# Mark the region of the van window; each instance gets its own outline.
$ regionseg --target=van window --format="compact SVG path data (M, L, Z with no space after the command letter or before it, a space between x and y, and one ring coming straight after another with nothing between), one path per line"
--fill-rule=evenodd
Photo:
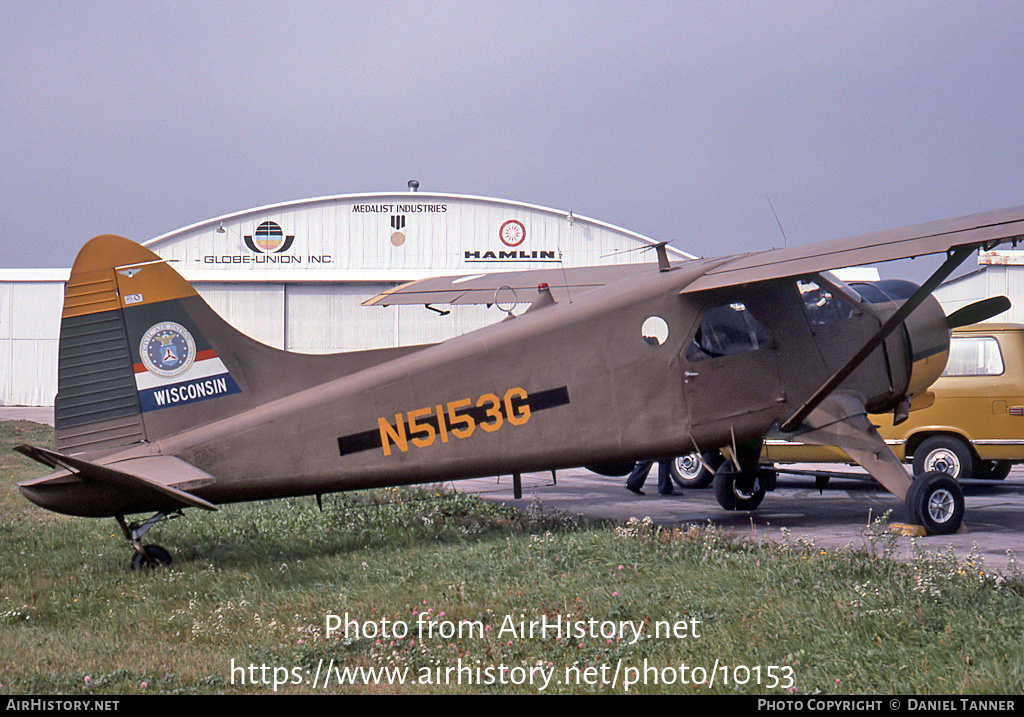
M1001 375L1005 369L998 342L993 337L953 337L951 341L949 358L943 376L988 376Z
M710 308L704 315L700 326L686 355L687 360L691 362L756 350L767 344L767 332L742 302L734 302Z

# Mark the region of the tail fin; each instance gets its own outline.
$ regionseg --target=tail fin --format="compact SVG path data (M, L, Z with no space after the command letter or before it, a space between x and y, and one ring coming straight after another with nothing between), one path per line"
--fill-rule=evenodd
M242 391L186 308L188 303L204 303L193 288L155 253L124 238L104 234L88 242L78 254L66 287L59 344L58 391L55 403L56 449L75 453L107 450L166 435L167 427L146 419L147 412Z
M194 288L157 254L125 238L105 234L87 242L75 260L65 294L59 346L58 391L55 404L55 448L68 455L104 453L142 441L152 442L238 413L267 402L422 348L415 346L327 355L296 354L265 346L235 329L209 307Z

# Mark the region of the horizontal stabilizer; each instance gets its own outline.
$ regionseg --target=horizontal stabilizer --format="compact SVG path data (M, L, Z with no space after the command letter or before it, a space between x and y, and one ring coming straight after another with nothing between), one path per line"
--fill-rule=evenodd
M133 458L102 465L86 461L47 449L28 445L19 445L14 449L38 462L58 470L55 474L19 483L19 487L28 489L67 480L71 476L90 482L102 483L129 490L138 495L148 495L158 502L167 503L168 499L179 507L195 507L216 512L216 506L182 489L192 489L211 484L217 479L174 456L153 456Z

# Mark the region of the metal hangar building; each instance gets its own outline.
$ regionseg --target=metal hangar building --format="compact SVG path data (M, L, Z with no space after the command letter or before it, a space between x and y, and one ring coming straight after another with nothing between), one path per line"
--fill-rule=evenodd
M989 322L1024 323L1024 251L1014 250L995 250L979 253L979 268L962 276L947 281L936 290L935 295L948 313L968 305L975 301L993 296L1006 295L1011 301L1011 309L990 319Z
M437 342L499 320L506 314L496 307L464 306L446 315L423 306L362 307L361 302L399 284L427 277L548 267L653 262L655 241L630 231L568 212L501 199L420 192L410 181L411 192L339 195L288 202L246 210L194 224L144 242L189 280L215 311L243 332L268 345L296 352L321 353ZM61 306L69 269L0 269L0 405L51 406L54 401ZM684 260L693 256L668 246L671 259Z

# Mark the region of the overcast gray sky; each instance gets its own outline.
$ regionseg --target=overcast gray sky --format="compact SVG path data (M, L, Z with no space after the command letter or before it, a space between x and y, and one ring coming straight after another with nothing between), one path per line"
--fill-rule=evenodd
M116 233L141 241L207 218L266 204L323 195L400 190L414 177L425 191L492 196L567 210L624 227L706 256L770 248L783 242L769 198L792 245L1024 203L1024 15L1020 0L812 2L753 1L591 2L439 2L93 2L0 3L0 159L5 236L0 246L0 267L70 266L78 247L97 233Z

